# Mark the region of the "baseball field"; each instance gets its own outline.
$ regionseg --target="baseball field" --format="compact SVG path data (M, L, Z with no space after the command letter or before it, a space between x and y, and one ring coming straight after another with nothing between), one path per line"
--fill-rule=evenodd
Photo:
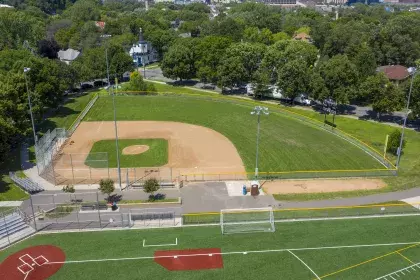
M272 233L244 233L222 235L220 226L208 226L139 230L117 230L113 231L40 234L17 244L0 253L0 279L14 280L27 278L32 279L68 279L242 279L289 279L298 280L321 279L420 279L420 246L418 215L409 217L387 217L366 219L290 222L275 223L276 231Z
M261 116L260 151L260 159L259 167L261 171L329 170L355 170L385 168L382 164L361 149L342 139L321 129L309 125L304 122L288 117L277 112L272 112L269 116ZM251 115L252 106L211 99L180 96L117 96L116 101L117 121L158 121L163 125L161 131L165 130L164 125L168 122L179 122L208 128L226 137L233 145L240 157L246 171L251 172L255 167L257 118ZM101 96L85 118L89 122L109 122L113 120L112 98ZM183 133L184 137L202 133L197 127ZM211 143L211 136L207 147L217 152L218 146ZM155 123L154 128L157 132L160 128L159 123ZM133 122L133 129L137 125ZM115 149L111 145L109 150ZM206 141L205 137L201 141Z

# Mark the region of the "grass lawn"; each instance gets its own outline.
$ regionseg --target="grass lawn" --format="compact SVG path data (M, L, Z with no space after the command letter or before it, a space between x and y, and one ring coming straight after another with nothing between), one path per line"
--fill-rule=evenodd
M83 110L96 93L96 91L90 91L83 95L79 96L80 95L69 96L66 101L64 105L58 108L58 110L53 113L52 112L52 116L43 121L36 129L39 130L43 133L47 132L48 129L52 130L55 128L62 128L69 129L78 116Z
M165 165L168 161L168 143L166 139L118 139L120 159L120 168L139 167L156 167ZM117 168L117 158L115 150L115 140L102 140L94 143L90 153L86 159L85 164L94 168L103 168L103 161L95 161L97 157L96 153L108 152L108 163L110 168ZM122 154L123 149L134 145L145 145L149 146L149 149L143 153L135 155Z
M322 279L374 279L409 266L420 261L420 245L418 217L399 217L355 220L315 221L284 223L276 223L276 233L254 233L222 235L219 226L171 228L162 229L88 232L45 234L37 235L0 252L0 262L9 255L30 246L50 244L60 247L65 253L67 262L51 279L109 279L110 275L118 275L118 279L169 279L174 280L189 279L224 280L249 279L288 279L299 280ZM158 264L153 257L155 252L161 250L206 249L204 248L220 248L222 255L223 267L205 270L171 271ZM166 260L179 267L195 261L193 256L182 256L182 250L177 259L172 257ZM420 270L415 269L400 279L418 279ZM179 239L176 246L143 247L143 239L148 244L158 245L175 243L175 238ZM208 263L212 261L213 256L203 256ZM170 251L163 254L169 256Z
M30 196L19 187L15 185L8 175L8 171L13 171L18 172L18 176L23 176L24 174L19 170L21 169L20 164L20 154L19 149L16 148L10 152L8 156L5 157L6 161L0 163L0 201L16 201L28 199Z
M333 170L383 168L381 164L372 158L362 150L335 136L274 111L268 117L263 116L261 121L260 144L259 148L260 156L259 168L261 172L266 171L324 170ZM175 121L205 126L213 129L225 135L236 147L243 161L247 171L251 172L255 169L256 123L256 117L251 115L252 106L220 101L208 98L197 98L180 96L120 96L116 98L117 114L118 120L142 120ZM112 98L101 97L86 116L85 121L109 121L113 119Z

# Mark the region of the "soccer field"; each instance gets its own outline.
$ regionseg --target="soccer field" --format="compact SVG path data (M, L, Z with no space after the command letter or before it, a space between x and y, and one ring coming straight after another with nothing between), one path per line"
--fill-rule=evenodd
M364 151L350 143L326 131L289 117L277 112L272 111L270 115L261 117L261 129L259 149L260 155L259 169L266 172L308 170L356 170L386 168ZM254 171L255 166L256 129L257 121L256 117L251 115L252 106L224 101L220 102L213 99L182 96L118 96L116 100L117 120L142 120L173 121L205 126L221 133L229 139L237 149L248 172ZM86 116L85 121L113 121L112 98L101 96Z
M44 254L49 262L36 269L46 269L50 266L63 265L50 279L224 279L290 279L295 280L320 279L420 279L420 269L416 264L420 262L420 226L417 215L412 217L377 218L350 220L340 220L276 223L276 233L249 233L222 235L219 226L207 226L160 229L41 234L17 244L0 253L0 260L4 261L6 257L25 248L40 245L53 245L58 247L65 253L65 258L54 264L54 258ZM5 277L5 266L0 266L0 279L16 279ZM8 266L7 272L17 268ZM213 266L206 270L204 266Z

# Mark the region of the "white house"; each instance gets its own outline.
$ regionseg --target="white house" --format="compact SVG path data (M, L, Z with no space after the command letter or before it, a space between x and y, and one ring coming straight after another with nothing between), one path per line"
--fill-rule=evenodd
M133 62L138 66L142 66L145 65L158 61L158 53L153 47L150 42L145 41L143 37L142 29L140 27L139 39L138 43L133 45L130 50L129 53L132 58L133 58Z

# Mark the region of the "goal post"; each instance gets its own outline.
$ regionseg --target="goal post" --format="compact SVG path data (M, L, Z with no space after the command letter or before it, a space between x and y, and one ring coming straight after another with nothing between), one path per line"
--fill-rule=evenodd
M220 213L220 222L222 234L240 233L259 232L274 232L275 230L274 217L273 210L270 206L265 208L256 208L234 209L222 209Z

